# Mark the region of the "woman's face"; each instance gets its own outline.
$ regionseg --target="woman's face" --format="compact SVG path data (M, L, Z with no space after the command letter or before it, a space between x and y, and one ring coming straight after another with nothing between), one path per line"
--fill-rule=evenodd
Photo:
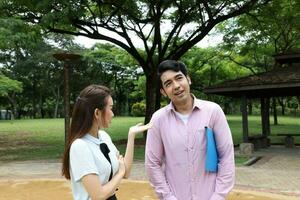
M102 112L102 124L103 128L108 128L111 122L112 118L114 115L113 110L112 112L113 104L113 100L111 96L107 97L107 103L105 107Z

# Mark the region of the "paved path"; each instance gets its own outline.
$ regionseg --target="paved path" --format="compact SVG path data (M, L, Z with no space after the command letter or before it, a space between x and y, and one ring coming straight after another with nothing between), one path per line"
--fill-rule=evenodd
M272 147L255 152L255 155L259 156L263 156L263 158L253 165L249 166L242 166L236 168L236 187L248 187L252 188L256 190L263 190L271 192L275 192L292 195L299 196L300 200L300 147L289 149L281 146L272 146Z
M236 180L235 189L250 189L254 191L260 191L274 193L284 194L288 196L300 197L300 147L289 149L284 147L274 146L267 149L263 149L255 152L255 155L263 156L264 157L252 166L244 166L236 167ZM61 178L60 173L61 164L56 160L46 160L44 161L28 161L20 162L0 163L0 180L6 180L34 178ZM133 166L130 179L139 180L147 180L144 167L144 163L140 161L136 161Z

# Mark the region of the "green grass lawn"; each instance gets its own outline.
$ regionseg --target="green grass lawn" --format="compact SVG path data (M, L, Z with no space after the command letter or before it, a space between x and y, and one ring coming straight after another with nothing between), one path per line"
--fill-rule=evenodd
M300 117L280 116L278 116L278 125L273 125L273 118L270 117L271 133L270 140L271 138L271 143L282 143L283 139L283 137L275 136L273 136L279 133L286 133L299 134L300 136ZM233 138L235 144L238 144L242 142L242 127L241 116L232 115L228 115L227 118L232 132ZM248 118L249 130L249 135L252 135L261 134L262 130L261 120L260 116L249 116ZM300 137L295 137L295 142L300 145Z
M0 161L26 160L43 159L57 159L61 157L64 147L64 119L24 119L22 120L14 120L12 121L0 120ZM107 131L111 136L114 141L127 139L128 128L136 123L143 122L143 117L115 117L112 122L111 127ZM273 134L280 133L296 133L300 134L300 122L299 118L293 117L278 117L279 125L276 126L272 125L271 130ZM242 132L241 117L231 115L227 117L232 131L234 143L239 144L242 140ZM250 134L257 134L261 132L260 116L249 116L249 130ZM144 160L144 145L136 145L135 159ZM282 141L282 137L275 137L271 136L272 143L277 143ZM237 163L242 163L248 158L239 157L235 158ZM122 154L125 150L125 144L117 144ZM300 137L297 137L295 142L300 143ZM141 133L139 137L143 137Z

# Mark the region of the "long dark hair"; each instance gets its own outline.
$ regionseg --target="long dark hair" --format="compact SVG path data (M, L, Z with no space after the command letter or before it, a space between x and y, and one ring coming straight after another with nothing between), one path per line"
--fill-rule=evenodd
M89 85L81 91L79 96L77 97L76 102L73 109L72 115L72 119L66 145L62 163L62 174L66 179L70 179L70 166L69 162L70 154L70 149L71 145L76 139L84 136L91 129L93 122L95 109L103 110L107 104L107 100L110 95L111 97L111 91L107 87L99 85Z

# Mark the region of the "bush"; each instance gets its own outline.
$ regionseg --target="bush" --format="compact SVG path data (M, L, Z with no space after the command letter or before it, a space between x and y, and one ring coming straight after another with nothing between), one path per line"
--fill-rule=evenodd
M136 102L138 103L134 103L132 106L132 107L131 111L133 116L145 116L146 111L146 107L145 103L141 102Z

